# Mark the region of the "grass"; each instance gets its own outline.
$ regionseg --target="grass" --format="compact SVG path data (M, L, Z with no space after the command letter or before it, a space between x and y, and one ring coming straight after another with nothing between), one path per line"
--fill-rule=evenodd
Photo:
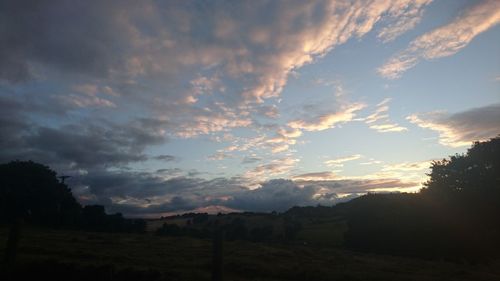
M306 242L309 245L324 247L340 247L344 242L344 234L347 229L347 225L345 220L334 218L329 219L320 219L312 221L302 220L303 228L298 232L297 236L297 240Z
M225 280L411 280L500 280L500 261L489 264L472 265L465 263L453 263L442 261L433 261L351 252L339 248L323 247L312 245L297 245L254 243L242 241L224 243L224 256ZM169 280L210 280L211 260L211 241L184 237L162 237L151 234L120 234L96 233L38 228L25 226L19 250L18 264L49 260L84 266L112 265L119 269L133 268L139 270L153 270L159 272ZM4 252L7 233L7 228L0 228L0 251ZM302 235L306 237L322 237L321 229L307 229ZM332 228L336 222L324 222Z

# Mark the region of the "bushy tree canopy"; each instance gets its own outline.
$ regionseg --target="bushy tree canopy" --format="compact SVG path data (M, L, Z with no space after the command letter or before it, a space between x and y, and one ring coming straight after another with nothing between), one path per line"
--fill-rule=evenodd
M467 258L473 260L481 260L500 256L500 136L487 141L477 142L463 155L456 155L444 160L434 162L431 167L430 177L419 194L372 194L355 199L336 208L343 208L347 219L348 229L345 235L346 246L359 249L394 254L413 255L432 258L443 257L454 259Z
M41 164L30 161L14 161L4 164L0 164L0 218L3 220L10 220L18 218L23 218L32 222L44 224L67 224L75 220L81 208L73 196L69 188L58 180L56 173L48 167Z
M430 178L422 192L435 196L448 199L452 199L458 197L468 197L469 199L479 197L483 199L494 200L500 199L500 136L484 142L475 142L466 154L453 156L448 160L446 159L434 162L431 167Z

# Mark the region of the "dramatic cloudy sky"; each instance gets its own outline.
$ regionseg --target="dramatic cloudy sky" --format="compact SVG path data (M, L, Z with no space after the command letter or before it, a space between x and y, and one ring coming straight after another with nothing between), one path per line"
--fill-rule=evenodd
M82 204L104 204L110 212L122 212L127 215L150 216L194 210L223 210L282 211L294 205L329 205L368 192L417 191L425 180L430 161L466 151L471 142L490 138L500 134L500 0L433 0L215 1L36 1L0 0L0 162L29 159L47 164L59 173L72 176L67 182Z

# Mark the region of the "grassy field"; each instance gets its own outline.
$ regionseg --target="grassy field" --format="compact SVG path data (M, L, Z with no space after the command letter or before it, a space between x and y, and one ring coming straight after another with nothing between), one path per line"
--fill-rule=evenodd
M351 252L337 248L328 248L311 245L292 245L255 243L244 241L236 241L224 243L224 270L225 280L472 280L500 280L500 261L487 264L473 265L465 263L451 263L443 261L431 261ZM154 272L156 277L166 280L210 280L211 264L211 241L184 237L162 237L151 234L123 234L93 233L25 227L20 245L17 267L28 270L32 264L47 264L51 263L75 265L79 267L101 267L105 266L112 267L115 272L131 270L149 272ZM0 228L0 250L4 253L7 228ZM302 235L322 235L321 231L311 231Z

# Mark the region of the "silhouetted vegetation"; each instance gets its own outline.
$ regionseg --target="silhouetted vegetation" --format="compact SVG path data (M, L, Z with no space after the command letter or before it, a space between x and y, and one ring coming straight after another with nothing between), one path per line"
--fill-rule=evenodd
M156 230L156 234L159 235L177 237L182 236L186 236L198 238L213 238L215 230L219 229L224 232L225 240L229 241L242 240L246 240L256 242L261 242L276 241L283 237L274 232L274 226L265 220L255 223L250 224L243 218L235 214L233 218L231 215L226 215L224 219L211 218L207 215L202 222L191 223L191 220L187 220L184 226L173 223L164 223Z
M77 223L81 207L73 197L69 188L58 180L55 172L51 170L46 166L33 162L14 161L9 163L0 165L0 221L12 221L21 218L28 222L43 225L55 226L66 225L73 225Z
M479 260L497 256L500 252L500 137L488 141L475 143L465 155L456 155L444 160L434 162L431 167L430 179L425 184L425 188L418 194L372 194L355 199L338 208L345 208L348 224L348 230L345 235L347 246L357 249L396 254L412 255L430 258L442 258Z
M120 213L107 215L103 206L95 205L82 207L73 196L67 185L59 180L55 172L48 167L44 165L30 161L14 161L0 165L0 223L7 223L14 224L20 220L30 224L51 227L66 227L94 231L127 232L140 232L145 230L146 224L143 219L126 219Z
M47 167L33 162L16 162L0 165L1 186L0 193L1 222L12 224L9 239L3 248L7 256L16 249L19 238L19 221L25 220L27 226L45 227L44 234L50 228L60 231L73 231L68 238L58 238L62 246L60 255L75 261L71 263L63 263L59 260L41 261L30 259L9 267L14 276L57 273L52 277L69 275L101 280L207 280L210 274L259 279L316 280L346 279L357 280L398 280L409 275L376 271L373 275L356 272L360 265L352 263L353 255L345 249L378 254L370 262L376 264L379 257L386 261L392 259L384 255L400 256L395 258L396 264L404 260L401 255L437 260L443 265L443 259L455 262L490 262L500 256L500 136L489 141L476 143L463 155L456 155L432 164L429 179L419 193L401 193L369 194L332 207L294 207L283 213L255 213L251 212L213 215L191 213L147 221L148 227L155 235L145 234L146 220L126 219L120 214L106 214L104 206L94 205L81 207L73 197L67 186L56 179L56 174ZM85 248L99 249L105 245L111 250L102 252L101 260L108 262L96 265L84 263L85 258L96 258ZM31 256L43 249L49 257L54 250L31 245L25 248L21 245L22 252ZM135 252L146 246L148 260L140 262L145 268L136 268ZM173 266L165 271L156 257L169 258ZM474 276L468 280L494 280L499 274ZM125 251L127 247L132 247L126 257L109 259L104 258ZM198 262L189 269L181 264L191 258ZM289 268L296 267L298 256L304 268L292 273ZM40 232L30 236L34 245L39 245ZM82 238L81 230L96 232ZM50 240L51 235L62 235L52 231L44 239ZM195 254L188 254L194 247L198 250ZM338 265L333 272L327 266ZM443 273L443 279L453 276ZM280 258L272 259L263 253ZM391 270L396 270L400 265L394 265ZM118 267L114 262L126 264ZM5 228L0 234L6 236ZM438 270L433 266L430 272Z
M121 213L111 214L109 215L105 213L104 206L98 205L89 205L82 208L81 223L81 227L86 230L95 231L118 232L135 232L139 233L144 231L146 227L146 222L141 219L125 219Z
M30 161L15 161L0 165L0 224L10 224L10 229L6 247L4 259L7 264L13 264L16 259L19 245L22 235L22 226L25 222L31 224L48 227L60 227L73 228L91 231L132 232L141 232L145 230L146 224L144 220L132 220L123 218L122 214L106 215L103 206L85 206L83 209L73 196L70 190L64 182L58 180L56 173L44 165Z

